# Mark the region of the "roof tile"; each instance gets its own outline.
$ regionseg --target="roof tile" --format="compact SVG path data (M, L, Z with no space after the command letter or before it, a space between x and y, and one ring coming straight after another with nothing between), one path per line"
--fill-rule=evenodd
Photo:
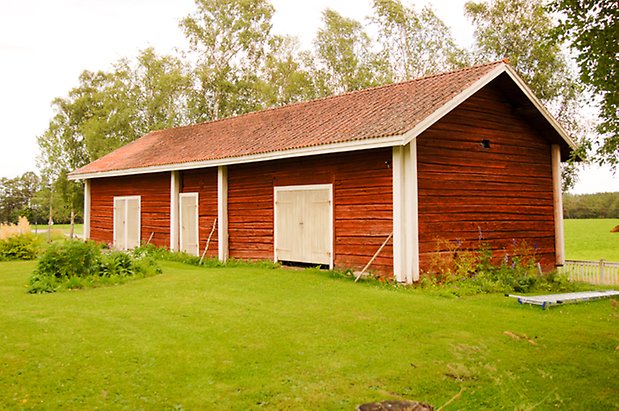
M398 135L404 134L503 62L499 61L491 63L413 80L351 92L335 96L273 108L215 121L186 126L154 131L73 172L73 176L102 172L230 158L330 144Z

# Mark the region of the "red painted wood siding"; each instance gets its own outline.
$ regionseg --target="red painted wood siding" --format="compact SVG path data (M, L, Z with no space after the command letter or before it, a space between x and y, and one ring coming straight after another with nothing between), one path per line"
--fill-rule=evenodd
M141 196L141 242L146 243L153 232L151 243L160 246L169 247L170 203L170 173L157 173L133 176L129 176L91 179L91 227L90 238L94 240L109 243L113 243L113 197L118 196L132 196L137 195Z
M392 192L391 149L382 149L340 154L317 156L235 166L228 167L228 196L229 246L231 257L253 259L272 259L274 254L273 221L273 194L275 186L318 184L333 184L334 206L334 263L336 267L359 269L367 263L392 230ZM371 267L377 273L388 274L392 273L392 247L390 243L382 252Z
M449 240L453 244L460 241L462 248L478 248L482 239L490 244L497 258L511 252L515 243L525 243L536 249L546 268L553 267L555 248L550 144L513 110L497 91L489 87L479 92L418 137L419 227L421 269L428 268L435 251L447 251L445 244L437 247L438 240ZM490 149L482 148L483 139L490 140Z
M199 222L199 252L200 256L204 250L205 246L214 224L214 220L218 217L218 190L217 186L218 172L216 166L211 168L193 170L189 170L181 172L181 193L190 193L197 192L199 204L198 206ZM209 248L207 252L207 257L217 258L218 254L218 227L216 227L209 244Z

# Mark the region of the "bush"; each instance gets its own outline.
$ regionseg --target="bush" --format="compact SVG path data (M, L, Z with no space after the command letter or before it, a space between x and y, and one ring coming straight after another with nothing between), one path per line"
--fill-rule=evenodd
M431 271L424 273L419 284L423 288L434 288L457 296L484 293L509 293L513 292L524 293L537 291L550 292L560 292L576 290L576 286L564 275L560 275L555 271L548 273L540 272L535 250L523 242L514 242L510 250L505 250L502 260L497 261L489 247L482 242L478 250L460 250L460 244L449 245L446 252L437 253L433 262ZM445 249L445 245L440 244L439 249Z
M0 241L0 261L15 260L31 260L36 258L41 252L43 248L42 239L34 234L29 233L27 234L19 234L8 237Z
M29 282L28 291L32 293L41 293L54 292L61 288L74 289L102 285L122 283L131 278L141 278L161 273L160 269L152 258L147 256L138 256L118 251L102 252L102 246L92 241L67 240L62 242L52 244L42 256Z

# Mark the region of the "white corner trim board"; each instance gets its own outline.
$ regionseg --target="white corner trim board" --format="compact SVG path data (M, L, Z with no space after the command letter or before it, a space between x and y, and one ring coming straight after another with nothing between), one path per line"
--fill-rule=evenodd
M416 140L412 140L406 147L394 147L392 156L393 174L392 182L393 186L393 230L394 234L393 247L393 264L396 281L410 283L419 280L419 243L418 210L417 157Z
M554 224L555 230L555 253L556 259L555 264L562 267L565 263L564 238L564 226L563 217L562 194L561 163L561 151L559 145L553 144L551 147L552 162L551 160L552 168L553 194Z
M180 175L178 171L172 171L171 174L170 206L170 251L178 251L179 245L179 203L180 181Z
M84 208L83 235L83 239L86 240L90 238L91 208L91 181L88 179L84 181Z
M228 172L226 166L219 166L218 169L218 243L218 259L222 262L226 262L228 258Z

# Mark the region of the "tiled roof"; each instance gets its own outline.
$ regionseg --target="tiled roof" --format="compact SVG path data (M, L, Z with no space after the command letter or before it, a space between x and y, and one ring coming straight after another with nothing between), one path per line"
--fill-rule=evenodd
M487 64L399 83L386 85L311 101L298 103L205 123L162 130L154 131L73 172L72 176L130 169L224 159L338 143L351 142L404 134L504 62L499 61Z

